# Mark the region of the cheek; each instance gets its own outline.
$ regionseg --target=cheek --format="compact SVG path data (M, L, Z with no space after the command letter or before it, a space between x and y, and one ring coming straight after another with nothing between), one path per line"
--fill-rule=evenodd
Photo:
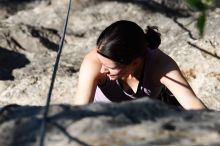
M116 75L120 74L121 71L119 70L110 70L110 74L112 75Z
M124 68L124 69L120 71L120 75L124 76L122 75L128 75L130 72L129 68Z
M124 76L122 75L126 74L126 70L114 70L110 73L113 75Z

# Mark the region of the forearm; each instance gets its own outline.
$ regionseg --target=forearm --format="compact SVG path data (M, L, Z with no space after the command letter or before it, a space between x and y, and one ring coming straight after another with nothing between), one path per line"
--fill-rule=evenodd
M195 110L208 109L205 105L198 97L193 97L195 98L191 98L187 101L186 99L185 102L184 101L183 105L186 110Z

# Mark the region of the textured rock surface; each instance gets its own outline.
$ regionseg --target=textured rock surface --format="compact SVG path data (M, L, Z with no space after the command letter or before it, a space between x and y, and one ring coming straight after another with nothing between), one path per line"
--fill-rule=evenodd
M198 39L197 30L195 26L197 14L192 14L187 8L183 1L164 1L163 4L161 0L149 1L121 1L87 0L75 0L72 4L70 19L68 26L67 33L62 55L53 93L52 103L72 103L76 89L79 66L85 53L94 48L96 39L101 30L114 21L121 19L128 19L136 22L144 28L148 25L157 25L162 35L162 42L160 49L167 53L175 60L176 60L187 79L196 93L205 103L209 108L219 110L220 104L220 99L219 95L220 91L220 30L218 25L220 20L220 10L218 7L209 13L205 35L203 39ZM0 31L0 103L1 106L14 103L22 105L43 105L47 96L52 71L58 45L60 39L67 10L68 0L63 1L57 0L45 0L17 1L15 0L11 2L5 1L0 1L1 10Z
M181 0L176 1L168 0L164 1L160 0L145 1L139 0L128 1L82 0L73 0L72 8L65 42L51 101L53 105L50 109L45 146L90 146L94 145L98 146L109 145L119 146L176 145L193 146L197 145L202 146L215 146L220 145L220 115L218 111L184 111L177 107L172 107L156 101L145 99L117 104L97 104L81 107L75 107L71 106L76 88L79 67L83 57L90 49L94 48L97 35L108 25L114 21L121 19L128 19L136 22L144 28L148 25L157 25L162 33L162 43L160 48L176 60L187 79L196 93L210 109L220 110L220 38L220 31L219 27L220 9L216 8L209 13L205 35L203 39L198 39L197 31L195 26L197 14L192 14ZM39 146L39 131L45 102L50 84L50 80L59 42L62 34L64 20L66 16L68 0L10 0L0 0L0 99L0 107L7 106L0 109L0 145L9 146Z
M185 111L177 107L169 106L163 103L147 99L146 98L131 102L126 102L119 104L95 104L84 107L72 107L68 105L55 105L51 106L49 116L49 121L47 128L47 132L45 140L45 145L50 146L58 146L62 145L69 146L104 146L102 145L127 146L169 145L171 146L182 145L193 146L198 145L202 146L213 145L220 145L220 131L219 127L220 123L220 113L216 111ZM43 108L38 106L26 106L20 107L12 106L5 109L0 112L0 137L1 135L0 145L9 146L32 146L39 145L40 125Z

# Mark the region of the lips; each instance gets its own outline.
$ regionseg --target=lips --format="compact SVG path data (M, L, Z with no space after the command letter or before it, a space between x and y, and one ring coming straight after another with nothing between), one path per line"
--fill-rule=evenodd
M111 79L116 79L118 77L115 75L106 75Z

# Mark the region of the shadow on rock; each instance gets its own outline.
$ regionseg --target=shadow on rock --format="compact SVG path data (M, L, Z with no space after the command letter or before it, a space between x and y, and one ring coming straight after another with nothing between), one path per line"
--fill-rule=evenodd
M58 31L54 29L44 28L35 28L31 26L28 26L28 28L30 32L33 37L38 38L42 45L49 49L50 50L55 51L57 52L59 48L59 45L55 42L58 42L59 41L61 37L59 36Z
M26 57L26 56L17 52L11 51L8 50L0 47L0 80L14 80L14 76L12 74L13 69L25 67L25 65L29 64L30 62Z
M187 17L191 16L191 13L185 2L180 0L174 1L163 1L159 2L154 0L147 0L149 1L141 0L135 0L133 2L142 6L143 8L143 9L152 11L153 12L158 12L162 14L172 18L173 17Z
M207 51L205 49L200 47L195 44L190 42L191 41L187 41L188 44L196 49L197 49L206 54L210 56L220 60L220 56L217 55ZM212 44L211 40L210 43L211 44Z

